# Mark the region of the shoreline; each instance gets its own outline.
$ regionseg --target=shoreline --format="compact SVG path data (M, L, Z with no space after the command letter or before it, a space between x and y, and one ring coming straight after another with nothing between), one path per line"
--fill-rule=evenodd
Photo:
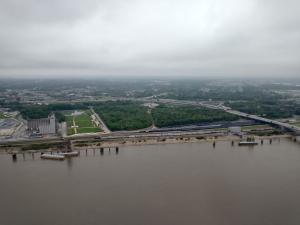
M86 146L76 146L76 145L72 148L75 150L81 150L97 148L108 148L133 146L154 145L175 144L195 143L212 142L210 143L221 141L232 141L237 142L241 140L241 138L237 136L233 135L227 135L225 136L218 136L200 137L202 138L196 137L192 137L174 138L164 138L164 140L162 140L151 138L141 141L132 140L122 141L104 141L100 144L102 145L94 144L90 144ZM262 140L278 139L283 138L292 138L292 136L290 135L275 135L271 136L255 136L255 139L259 141Z
M190 135L175 137L177 136L163 137L155 137L121 138L113 140L73 140L71 143L70 149L74 151L79 151L89 149L111 148L120 147L136 146L151 145L161 145L174 144L197 143L201 143L205 142L216 143L220 141L234 142L235 144L242 139L235 135L225 135L219 134L217 135L208 135L204 136L194 135ZM49 152L66 151L67 149L55 147L44 148L38 149L29 149L27 145L23 145L19 146L5 147L7 148L0 147L0 153L11 153L16 152L20 153L45 152ZM263 140L268 141L272 139L288 138L292 140L294 136L287 134L282 135L264 136L254 136L255 140L258 141ZM27 147L27 150L22 148Z

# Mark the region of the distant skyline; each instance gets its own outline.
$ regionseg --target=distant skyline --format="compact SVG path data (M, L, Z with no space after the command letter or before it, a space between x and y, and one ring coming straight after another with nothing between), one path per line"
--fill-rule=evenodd
M300 2L296 0L189 0L182 1L166 0L129 0L125 1L117 0L28 0L24 1L12 0L0 0L0 78L7 77L28 77L50 78L66 77L70 78L130 76L141 77L177 76L207 77L211 76L228 77L242 76L249 77L271 76L278 77L290 76L295 77L300 76Z

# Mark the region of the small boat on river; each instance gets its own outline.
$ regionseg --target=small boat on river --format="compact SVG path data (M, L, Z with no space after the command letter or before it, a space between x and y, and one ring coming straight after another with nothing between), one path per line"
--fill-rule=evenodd
M65 156L64 155L56 154L50 154L46 153L48 154L43 154L41 155L41 159L45 159L56 160L64 160L65 158Z
M61 152L57 154L60 155L67 157L74 157L79 156L80 152L79 154L79 151L73 151L69 152Z
M258 143L254 141L240 141L238 145L241 146L249 146L258 145Z

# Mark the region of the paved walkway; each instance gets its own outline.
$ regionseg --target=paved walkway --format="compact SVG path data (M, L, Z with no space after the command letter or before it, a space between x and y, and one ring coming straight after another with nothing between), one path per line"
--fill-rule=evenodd
M111 131L109 129L100 117L94 110L93 108L90 108L91 112L93 113L100 124L100 128L102 129L104 133L111 133Z

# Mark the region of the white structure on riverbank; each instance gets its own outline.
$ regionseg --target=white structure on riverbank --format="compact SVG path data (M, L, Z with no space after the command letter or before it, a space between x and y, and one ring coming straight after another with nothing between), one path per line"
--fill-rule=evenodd
M28 123L28 131L29 131L33 134L56 134L57 132L56 119L54 114L53 114L47 118L37 119L29 120Z
M229 132L231 132L233 134L238 135L242 134L242 132L241 127L237 126L235 127L229 127Z

